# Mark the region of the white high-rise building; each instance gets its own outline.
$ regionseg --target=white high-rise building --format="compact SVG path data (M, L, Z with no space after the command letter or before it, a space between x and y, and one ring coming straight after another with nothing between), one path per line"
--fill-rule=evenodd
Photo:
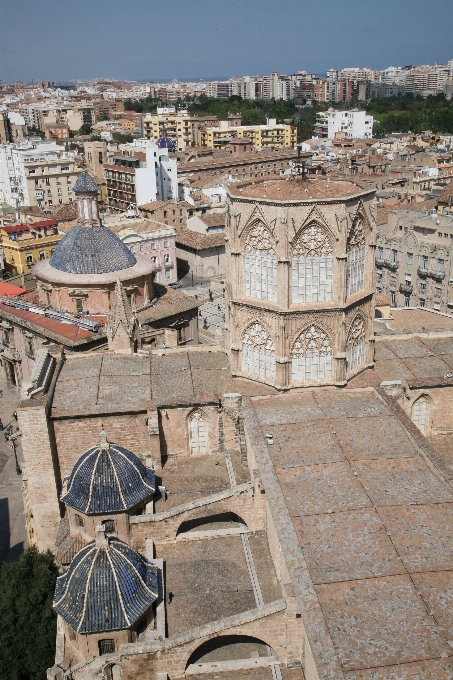
M336 132L344 132L347 138L362 139L372 137L373 123L373 116L368 115L365 111L356 110L338 111L330 109L326 112L318 113L315 129L315 132L318 136L334 140Z

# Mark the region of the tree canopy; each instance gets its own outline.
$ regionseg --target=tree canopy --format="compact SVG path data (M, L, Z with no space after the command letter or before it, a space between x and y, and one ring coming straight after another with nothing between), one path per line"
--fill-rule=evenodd
M58 570L51 553L40 554L36 549L29 548L16 561L0 564L0 677L4 680L45 680L46 670L54 664L56 633L56 617L52 609L52 602Z
M443 94L431 95L425 98L408 93L402 96L375 99L368 102L315 102L310 106L299 105L293 100L245 100L238 96L233 96L228 99L213 99L202 95L195 100L188 99L185 103L190 115L204 116L213 115L225 121L229 114L240 114L244 125L252 125L265 124L267 118L276 118L278 123L289 121L298 128L298 141L303 141L313 136L317 112L325 111L330 107L340 110L355 108L364 109L375 118L374 134L388 134L392 132L411 132L416 133L429 129L436 133L453 133L453 99L447 100ZM158 104L166 104L157 99L148 98L141 100L125 100L125 109L144 113L155 112Z

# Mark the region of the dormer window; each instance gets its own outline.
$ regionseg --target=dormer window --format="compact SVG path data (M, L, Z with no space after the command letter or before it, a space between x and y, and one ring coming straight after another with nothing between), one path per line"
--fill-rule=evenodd
M115 525L114 520L104 520L103 523L105 529L105 533L115 533Z

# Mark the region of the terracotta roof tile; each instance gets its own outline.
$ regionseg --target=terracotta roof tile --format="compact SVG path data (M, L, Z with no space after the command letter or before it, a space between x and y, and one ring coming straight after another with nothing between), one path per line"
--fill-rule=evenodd
M189 311L197 309L202 303L202 301L198 301L181 292L155 284L155 290L159 295L155 303L141 311L137 311L137 317L142 325L148 324Z
M178 228L176 230L176 244L178 244L199 250L217 247L225 246L225 235L223 232L219 232L211 234L204 234L193 231L187 228L182 229Z
M365 189L371 190L368 186L364 187L350 181L328 181L324 179L293 179L262 180L254 183L250 181L228 186L228 191L234 196L246 198L251 197L282 201L288 200L293 201L300 201L312 199L347 198L361 192Z

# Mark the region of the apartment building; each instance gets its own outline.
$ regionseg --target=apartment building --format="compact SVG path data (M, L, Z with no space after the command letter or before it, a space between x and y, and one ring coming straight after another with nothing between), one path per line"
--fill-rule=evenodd
M107 189L107 202L111 209L124 211L132 204L140 205L158 200L167 201L178 198L177 162L175 158L170 158L167 149L159 147L150 140L142 139L136 139L132 145L120 145L119 151L109 157L109 162L104 165L104 173Z
M50 219L27 224L19 224L0 227L1 248L4 254L5 270L10 276L25 274L31 271L33 264L41 260L50 258L56 246L63 236L58 230L58 222L54 219Z
M276 119L268 119L267 124L263 125L239 126L229 126L228 121L220 121L219 126L210 128L200 129L198 142L201 147L213 148L223 150L230 148L230 142L237 138L247 138L251 140L252 145L256 150L285 148L294 146L297 142L297 127L287 124L277 124Z
M337 132L343 132L347 138L363 139L372 137L373 125L373 116L367 114L366 111L360 111L356 109L345 111L337 111L331 108L326 112L317 113L315 129L315 135L322 138L330 139L334 139Z
M162 130L165 129L168 137L173 140L178 151L184 151L186 147L194 146L198 145L199 130L203 128L219 126L219 120L216 116L194 117L171 111L155 115L151 114L145 115L143 122L144 137L149 140L156 142L162 137ZM240 124L240 118L234 116L228 120L228 124Z
M145 219L134 206L124 213L120 214L108 215L104 216L104 225L113 231L128 248L132 253L148 260L153 264L154 281L167 284L177 282L175 228L153 219Z
M375 278L376 292L385 294L391 301L392 306L421 307L445 313L453 313L453 305L449 299L449 281L453 273L453 215L438 215L434 210L430 213L396 210L388 217L388 224L378 229L376 241L376 257Z
M44 141L37 138L32 138L23 143L0 145L0 195L6 203L12 206L37 206L50 213L53 206L73 202L72 189L81 170L77 165L75 159L75 152L67 151L53 141Z

